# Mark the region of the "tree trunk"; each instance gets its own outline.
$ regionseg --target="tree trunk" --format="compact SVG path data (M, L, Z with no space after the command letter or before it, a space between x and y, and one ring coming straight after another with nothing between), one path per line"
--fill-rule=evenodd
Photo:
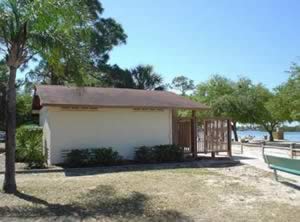
M269 135L269 141L272 142L274 141L273 135L273 131L268 131Z
M51 70L50 74L51 72L50 77L50 85L62 85L59 83L59 79Z
M3 189L6 193L15 193L16 191L15 168L15 152L16 144L15 140L16 128L16 89L15 85L16 75L17 68L10 66L10 72L8 84L7 98L7 102L6 129L7 129L6 134L6 142L5 157L6 155L5 164L5 175Z
M238 141L238 136L237 131L236 122L232 122L232 130L234 134L234 139L237 143Z
M0 88L0 104L1 108L0 113L0 131L5 130L6 128L6 116L5 118L6 114L6 89L7 91L6 87L2 87L4 88Z

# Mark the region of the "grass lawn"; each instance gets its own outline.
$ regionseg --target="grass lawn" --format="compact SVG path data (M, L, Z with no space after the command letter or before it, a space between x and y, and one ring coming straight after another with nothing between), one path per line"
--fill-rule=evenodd
M148 167L138 171L131 170L119 172L91 171L58 173L24 174L17 176L18 187L20 192L15 195L0 194L0 220L13 220L17 219L38 220L47 220L70 221L82 219L88 221L224 221L299 221L300 215L300 191L294 188L275 181L271 173L259 170L249 166L242 165L233 167L215 168L181 167L177 168L169 167L154 169ZM3 183L3 175L0 175L0 182Z

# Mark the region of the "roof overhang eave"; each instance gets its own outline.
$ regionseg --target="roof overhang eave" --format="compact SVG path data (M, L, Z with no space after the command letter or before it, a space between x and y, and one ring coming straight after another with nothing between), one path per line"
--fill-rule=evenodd
M41 106L62 107L62 108L73 107L86 108L90 107L91 108L127 108L140 109L138 108L145 109L180 109L189 110L193 110L202 111L209 110L212 108L206 107L195 107L177 106L128 106L120 106L110 105L112 106L106 105L91 105L83 104L85 105L77 104L61 104L45 103L41 103Z

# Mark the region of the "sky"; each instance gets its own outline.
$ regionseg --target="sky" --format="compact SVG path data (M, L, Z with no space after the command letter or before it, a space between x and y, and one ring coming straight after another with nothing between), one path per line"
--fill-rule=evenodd
M124 68L132 68L139 64L149 64L154 66L156 72L162 74L166 83L170 82L175 76L184 75L194 80L196 84L209 79L212 74L220 74L235 80L241 77L248 77L256 83L261 82L268 87L272 88L287 80L288 76L286 72L293 62L300 62L300 31L299 27L300 15L300 1L294 0L168 0L101 0L104 8L104 17L111 17L117 20L123 27L128 36L127 44L114 48L111 54L110 63L119 65Z

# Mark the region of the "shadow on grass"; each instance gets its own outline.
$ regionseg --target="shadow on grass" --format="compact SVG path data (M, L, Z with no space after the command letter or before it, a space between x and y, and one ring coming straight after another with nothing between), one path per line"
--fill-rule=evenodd
M80 195L77 201L69 204L50 203L47 201L28 194L17 192L15 196L33 204L25 206L24 205L9 207L10 206L0 207L0 216L5 217L30 218L61 217L65 220L86 219L92 218L99 219L103 219L106 221L114 220L112 221L193 221L190 217L186 216L180 212L173 210L158 210L149 203L150 197L142 193L134 192L127 196L122 195L110 186L99 186L87 193Z
M119 166L100 167L82 168L65 168L64 171L65 175L70 177L75 176L82 176L102 174L108 173L129 172L138 172L156 170L161 170L184 169L207 168L219 168L239 166L243 164L238 161L227 160L223 161L210 159L211 160L199 161L186 162L174 163L170 163L148 164L139 164Z
M279 181L280 183L284 185L294 189L300 191L300 186L296 184L290 182L284 181Z
M257 159L257 158L252 157L248 157L244 156L234 155L234 159L239 160L244 160Z

